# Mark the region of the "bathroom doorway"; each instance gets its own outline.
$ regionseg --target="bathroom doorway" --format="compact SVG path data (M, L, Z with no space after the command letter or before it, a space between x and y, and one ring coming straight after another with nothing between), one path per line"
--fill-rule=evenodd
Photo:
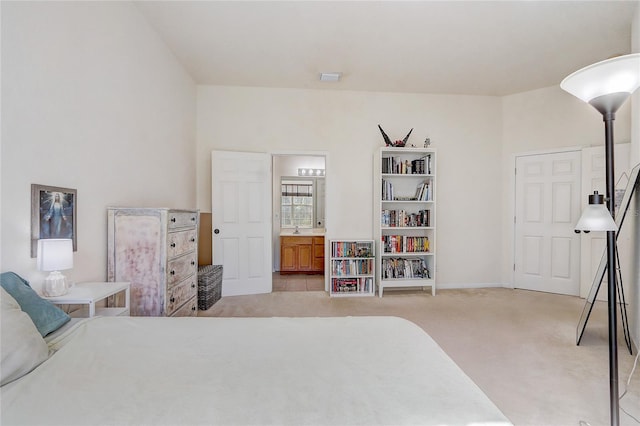
M325 218L326 204L326 153L278 153L272 155L272 198L273 213L272 229L273 291L324 291L326 287L324 274L326 266L325 249L326 222Z

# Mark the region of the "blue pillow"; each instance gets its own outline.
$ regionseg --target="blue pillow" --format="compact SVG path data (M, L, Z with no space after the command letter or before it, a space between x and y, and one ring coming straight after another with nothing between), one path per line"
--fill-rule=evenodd
M70 316L50 302L42 298L29 286L28 282L13 272L0 273L0 284L18 303L23 311L29 315L42 337L56 330L70 320Z

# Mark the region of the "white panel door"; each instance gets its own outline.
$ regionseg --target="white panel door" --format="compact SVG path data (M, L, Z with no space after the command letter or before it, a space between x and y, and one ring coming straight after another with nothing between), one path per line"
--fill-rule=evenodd
M582 192L581 207L585 208L588 203L588 195L596 191L606 196L605 155L605 151L603 145L598 147L584 148L582 152ZM606 247L606 233L602 232L581 233L581 273L580 296L585 298L589 295L595 275ZM616 185L616 192L620 191L624 192L629 179L630 166L630 143L614 145L614 165ZM605 275L600 286L600 290L597 295L597 300L607 300L607 275ZM629 250L631 240L627 237L618 238L618 245L621 250Z
M213 240L213 263L223 265L222 296L267 293L272 291L271 256L271 191L270 156L265 153L255 153L224 151L212 151L212 218Z
M518 288L578 296L580 283L580 238L574 231L574 227L580 215L580 166L581 156L579 150L566 152L521 156L516 158L516 195L514 287Z

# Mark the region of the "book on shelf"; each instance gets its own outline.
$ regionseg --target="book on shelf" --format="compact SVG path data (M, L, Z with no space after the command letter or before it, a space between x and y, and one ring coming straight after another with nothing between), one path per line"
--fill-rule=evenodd
M383 179L382 180L382 200L386 201L390 201L394 200L394 196L393 185L390 181Z
M427 180L418 185L416 189L415 199L419 201L431 201L433 198L432 187L431 182Z
M405 258L386 258L382 260L382 279L431 279L431 274L424 259L416 258L409 259Z
M332 275L336 276L355 275L367 275L372 274L374 262L374 258L369 258L365 259L333 259L331 265Z
M431 222L431 214L430 210L424 209L425 210L420 210L416 213L409 213L404 210L387 209L383 209L381 213L381 226L386 227L429 227Z
M388 180L382 178L382 186L381 197L382 201L433 201L433 187L431 181L427 180L417 185L415 194L412 196L395 196L393 184Z
M431 154L428 154L418 159L410 160L405 159L405 160L398 156L382 157L382 174L431 174Z
M332 278L332 292L335 293L355 292L362 293L370 293L373 288L373 278L369 277L364 278Z
M372 243L363 241L358 242L346 241L333 241L331 247L331 257L373 257Z
M430 244L428 236L417 236L395 235L383 235L381 238L381 244L383 249L383 253L426 253L430 252Z

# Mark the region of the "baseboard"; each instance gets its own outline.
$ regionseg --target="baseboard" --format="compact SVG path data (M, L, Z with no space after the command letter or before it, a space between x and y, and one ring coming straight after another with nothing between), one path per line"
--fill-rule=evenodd
M508 283L449 283L445 284L437 283L435 287L439 290L460 289L467 289L490 288L504 288L513 289L512 285Z

